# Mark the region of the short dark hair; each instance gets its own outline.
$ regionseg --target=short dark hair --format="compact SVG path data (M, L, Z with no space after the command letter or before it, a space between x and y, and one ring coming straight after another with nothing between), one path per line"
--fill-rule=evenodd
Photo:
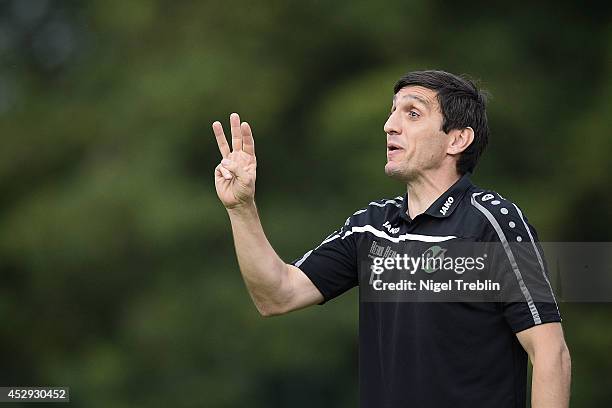
M464 75L458 76L447 72L435 70L409 72L398 80L394 87L394 94L398 93L402 88L409 86L421 86L436 91L443 118L442 130L445 134L454 129L462 129L470 126L474 131L474 139L470 146L463 151L457 163L457 170L461 175L473 171L481 155L488 144L489 132L486 110L487 92L479 89L473 81Z

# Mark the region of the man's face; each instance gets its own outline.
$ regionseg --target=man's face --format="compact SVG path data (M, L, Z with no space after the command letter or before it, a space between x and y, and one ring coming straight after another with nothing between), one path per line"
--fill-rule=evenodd
M390 115L384 126L384 130L387 135L387 162L385 166L385 173L389 176L404 182L412 180L430 170L439 168L447 158L446 154L450 137L441 130L443 118L439 104L436 97L436 92L420 86L408 86L400 90L394 97Z

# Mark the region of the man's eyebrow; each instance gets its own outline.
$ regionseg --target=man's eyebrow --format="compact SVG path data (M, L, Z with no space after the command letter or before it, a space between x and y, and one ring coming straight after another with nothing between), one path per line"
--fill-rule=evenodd
M419 102L425 106L425 107L429 108L432 106L431 105L430 101L418 95L413 94L403 95L402 99L413 99Z

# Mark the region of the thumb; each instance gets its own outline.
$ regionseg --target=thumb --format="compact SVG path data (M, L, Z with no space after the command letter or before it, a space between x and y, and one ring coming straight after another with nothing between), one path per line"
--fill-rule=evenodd
M217 177L222 178L226 180L231 180L233 177L232 173L221 165L220 163L215 169L215 173Z
M234 161L230 159L223 159L221 162L222 167L228 170L232 173L238 178L244 178L246 175L243 168L237 163Z

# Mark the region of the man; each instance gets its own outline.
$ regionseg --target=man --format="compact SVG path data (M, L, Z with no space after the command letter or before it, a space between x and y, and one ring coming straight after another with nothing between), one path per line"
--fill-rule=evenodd
M360 290L360 390L362 407L525 407L526 396L527 355L533 364L532 389L532 408L567 407L569 403L570 359L560 324L561 319L546 274L535 232L517 206L493 192L485 191L473 185L468 179L486 145L489 133L483 93L469 80L441 71L410 72L395 84L391 112L384 127L387 145L386 174L406 185L406 194L397 198L373 202L347 219L346 223L315 248L289 265L282 261L267 240L259 220L254 200L256 167L254 142L250 126L235 114L230 115L232 150L228 145L221 124L215 121L213 128L223 159L214 171L217 194L229 213L240 268L248 290L262 316L273 316L327 301L358 285ZM518 301L481 302L445 302L373 301L362 296L371 284L367 274L360 274L361 265L375 254L407 252L413 244L455 242L498 242L502 255L495 267L504 279L513 283L521 297Z

